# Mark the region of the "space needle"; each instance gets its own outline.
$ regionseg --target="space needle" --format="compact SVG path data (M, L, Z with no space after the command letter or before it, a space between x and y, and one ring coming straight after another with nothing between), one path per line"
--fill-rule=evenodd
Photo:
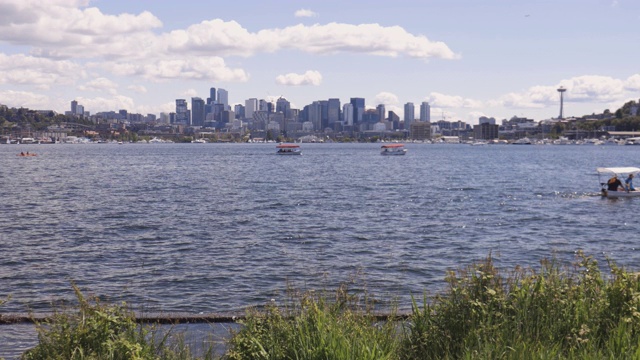
M557 90L560 94L560 108L559 119L563 119L563 94L566 90L564 87L560 86Z

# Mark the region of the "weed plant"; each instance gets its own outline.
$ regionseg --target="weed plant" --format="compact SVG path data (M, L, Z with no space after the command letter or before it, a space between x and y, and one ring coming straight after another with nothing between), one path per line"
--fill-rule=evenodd
M342 286L335 293L291 292L290 298L281 307L272 302L264 308L249 310L239 331L234 332L223 358L229 360L252 359L297 359L301 360L332 359L376 360L437 359L640 359L640 275L629 272L608 261L608 273L604 273L593 258L578 252L576 263L570 267L562 267L555 261L542 261L538 270L518 268L506 274L499 272L491 256L478 263L447 275L447 287L442 293L430 298L424 295L421 301L414 300L411 313L401 319L392 310L388 321L379 321L374 314L374 303L368 295L355 293ZM79 313L74 315L58 314L50 322L38 325L40 344L23 355L23 359L187 359L192 357L184 343L172 348L168 346L167 336L156 339L153 332L136 324L131 313L123 307L90 304L74 286L79 302Z
M53 359L101 359L117 360L134 359L190 359L194 358L180 336L173 340L171 346L169 343L171 332L164 332L161 338L157 338L153 327L140 325L136 323L134 315L125 305L103 305L98 300L90 301L85 299L78 287L72 284L79 304L77 313L58 312L48 321L36 324L39 344L23 354L21 359L28 360ZM206 358L212 358L209 353Z

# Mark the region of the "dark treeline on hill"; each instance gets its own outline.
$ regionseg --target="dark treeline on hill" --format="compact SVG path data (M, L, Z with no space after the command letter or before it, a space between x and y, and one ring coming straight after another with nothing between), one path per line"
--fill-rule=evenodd
M0 106L0 126L3 128L11 128L15 127L20 128L29 128L36 131L46 130L48 126L59 125L62 123L77 123L91 125L91 122L87 120L75 117L58 114L52 111L39 111L22 108L15 109L4 106Z
M629 101L620 108L616 110L613 114L607 109L599 116L595 114L588 116L584 116L585 119L596 117L602 119L594 121L587 121L579 122L575 125L578 129L587 130L595 130L609 126L614 126L617 131L635 131L640 130L640 111L636 110L634 115L633 107L637 108L640 105L635 101Z

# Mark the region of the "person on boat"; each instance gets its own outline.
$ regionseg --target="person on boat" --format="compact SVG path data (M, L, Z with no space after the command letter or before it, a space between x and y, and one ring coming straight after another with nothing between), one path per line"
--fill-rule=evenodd
M635 191L635 188L633 187L633 183L632 183L634 175L633 174L629 174L627 180L626 178L625 183L627 191Z
M24 152L22 152L21 151L20 156L25 156Z
M617 177L617 175L615 175L610 179L609 179L607 184L608 190L609 191L618 191L619 187L623 192L624 190L624 188L621 182Z

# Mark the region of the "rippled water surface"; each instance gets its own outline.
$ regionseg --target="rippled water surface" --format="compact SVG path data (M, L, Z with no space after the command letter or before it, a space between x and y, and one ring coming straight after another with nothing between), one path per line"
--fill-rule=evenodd
M288 283L303 289L332 288L356 276L358 285L383 298L398 298L405 307L411 294L438 291L447 270L458 269L493 253L500 267L509 269L516 265L535 265L542 259L554 256L570 262L578 249L600 258L610 257L622 265L636 266L640 257L637 216L640 198L615 200L600 198L596 166L639 166L639 146L481 146L409 144L406 157L380 157L378 144L303 144L303 156L275 156L275 144L106 144L102 145L1 145L0 155L0 296L13 296L0 312L49 312L53 301L73 298L70 280L86 291L113 301L123 300L151 311L174 312L234 312L281 296ZM15 156L21 151L37 152L39 156L26 158Z

